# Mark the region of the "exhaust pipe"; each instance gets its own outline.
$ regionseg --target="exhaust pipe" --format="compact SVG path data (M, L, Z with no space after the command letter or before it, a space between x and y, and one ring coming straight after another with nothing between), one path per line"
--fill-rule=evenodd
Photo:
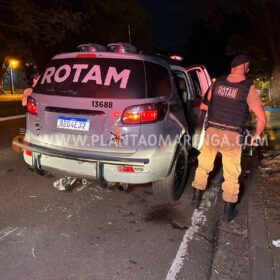
M117 187L119 191L126 191L128 188L128 184L126 183L121 184L123 185L118 185Z

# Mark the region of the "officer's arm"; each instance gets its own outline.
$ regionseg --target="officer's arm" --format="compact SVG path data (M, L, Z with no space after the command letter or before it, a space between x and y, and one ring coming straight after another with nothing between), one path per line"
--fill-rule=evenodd
M22 106L26 106L27 105L27 101L28 97L32 94L33 90L33 89L36 85L38 81L40 76L37 76L37 77L33 79L33 82L32 87L31 87L24 89L22 97Z
M212 91L211 93L211 88L210 86L203 97L202 101L200 105L200 112L197 124L199 128L200 127L203 127L203 123L204 124L208 109L208 105L211 97Z
M259 94L256 90L254 86L252 85L249 92L248 99L247 97L247 102L251 111L254 113L257 119L256 127L256 131L252 139L252 143L253 143L257 140L259 140L261 139L261 135L263 132L265 128L267 120L266 121L266 117L264 109L261 103L261 100Z
M28 97L32 94L33 90L33 88L31 87L24 89L22 97L22 106L26 106L27 105L27 101Z
M202 101L200 105L200 109L203 110L208 111L208 107L210 99L211 99L212 91L212 86L210 86L204 95Z

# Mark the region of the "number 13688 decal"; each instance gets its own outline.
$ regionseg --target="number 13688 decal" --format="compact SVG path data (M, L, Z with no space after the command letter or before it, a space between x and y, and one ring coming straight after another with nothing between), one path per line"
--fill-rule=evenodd
M92 107L99 108L112 108L113 106L113 102L101 101L92 101Z

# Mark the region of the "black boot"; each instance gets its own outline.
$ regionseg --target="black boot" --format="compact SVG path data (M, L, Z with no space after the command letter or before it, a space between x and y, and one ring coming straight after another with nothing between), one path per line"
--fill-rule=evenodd
M192 202L192 206L194 209L198 209L200 205L203 193L203 191L199 189L193 188L193 195Z
M229 222L231 222L238 214L238 210L235 208L236 204L236 203L225 202L224 209L224 221Z

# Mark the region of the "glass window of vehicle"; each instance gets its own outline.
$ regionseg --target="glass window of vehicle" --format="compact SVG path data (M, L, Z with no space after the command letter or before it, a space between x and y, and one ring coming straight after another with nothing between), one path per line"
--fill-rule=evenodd
M184 73L180 71L173 71L175 82L179 94L183 102L185 103L189 100L192 100L193 98L193 94L191 88L190 82L185 73Z
M195 97L197 98L202 97L202 91L199 78L197 73L194 69L194 71L190 71L189 73L193 86L193 88L195 93Z
M103 58L67 58L65 59L56 59L52 60L43 72L34 90L34 92L41 94L69 96L76 97L123 99L131 99L146 98L146 93L144 64L142 60L125 59Z
M147 82L147 98L150 98L163 96L167 96L171 95L172 89L171 80L169 72L167 68L163 66L156 63L145 61L146 80Z

